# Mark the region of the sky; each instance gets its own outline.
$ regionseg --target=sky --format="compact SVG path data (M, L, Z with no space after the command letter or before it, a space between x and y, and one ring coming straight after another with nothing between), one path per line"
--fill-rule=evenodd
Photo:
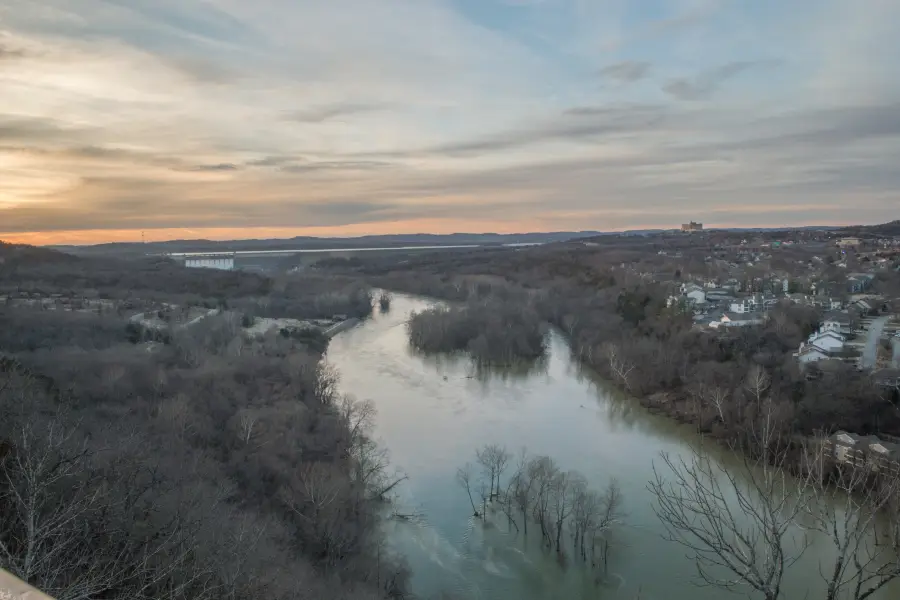
M693 219L711 226L777 226L882 222L900 218L900 0L66 0L1 0L0 5L0 240L42 244L193 238L217 239L410 233L497 232L671 228Z

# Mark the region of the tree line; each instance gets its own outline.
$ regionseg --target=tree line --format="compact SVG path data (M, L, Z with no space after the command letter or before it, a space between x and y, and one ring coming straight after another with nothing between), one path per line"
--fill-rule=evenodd
M427 353L464 351L468 353L478 362L486 364L510 364L520 360L535 360L543 356L546 350L546 328L542 319L531 307L519 305L508 305L495 298L486 301L472 300L460 306L438 306L412 314L407 324L410 342L415 348Z

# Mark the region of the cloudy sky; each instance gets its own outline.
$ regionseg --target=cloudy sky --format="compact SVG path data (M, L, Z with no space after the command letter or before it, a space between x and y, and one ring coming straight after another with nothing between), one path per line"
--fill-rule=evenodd
M900 218L900 0L1 0L0 5L0 238L35 243L80 243L146 239L264 237L409 232L578 230L671 227L690 219L721 226L870 223Z

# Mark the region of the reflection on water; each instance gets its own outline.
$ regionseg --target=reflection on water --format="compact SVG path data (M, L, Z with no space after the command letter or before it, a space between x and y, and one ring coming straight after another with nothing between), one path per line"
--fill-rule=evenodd
M390 451L392 461L411 478L399 490L397 512L422 514L421 520L387 522L389 544L407 558L413 573L413 590L425 598L524 600L574 599L709 600L722 598L722 591L694 586L694 568L681 547L663 541L647 487L660 451L679 455L698 440L691 429L647 413L638 403L610 389L573 361L562 337L551 333L548 356L538 365L496 372L477 368L464 356L423 356L410 349L404 324L408 313L428 307L427 301L395 293L391 309L334 338L327 359L341 372L341 389L361 399L372 399L378 407L376 435ZM615 477L625 497L626 523L615 535L607 577L598 579L597 570L580 567L576 560L567 565L539 546L540 534L526 536L508 528L504 514L490 511L487 525L473 518L465 493L454 481L457 468L474 459L474 450L488 442L504 445L515 454L524 446L533 454L551 455L563 468L581 471L593 487L602 488ZM783 585L786 599L822 596L807 593L818 585L818 560L827 554L827 546L816 542L788 574ZM734 464L734 456L713 447L712 454L725 465ZM900 597L896 586L872 600Z
M446 372L454 372L465 371L465 378L475 380L487 384L494 380L507 381L524 379L542 374L546 374L549 362L548 358L544 356L532 360L522 359L510 364L499 365L486 363L472 359L467 353L425 353L409 344L408 349L409 353L428 365L432 366L437 374L442 375Z

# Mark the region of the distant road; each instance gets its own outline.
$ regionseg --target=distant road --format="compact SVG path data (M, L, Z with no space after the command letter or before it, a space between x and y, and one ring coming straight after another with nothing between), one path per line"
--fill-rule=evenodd
M165 253L165 256L176 258L201 256L205 257L218 256L236 256L287 255L313 253L341 253L389 251L433 250L456 249L467 249L497 247L522 247L543 245L537 241L532 243L515 243L494 245L488 244L453 245L369 247L363 248L325 248L303 249L257 250L186 252Z
M890 317L880 317L872 321L868 330L866 341L861 359L861 365L863 368L874 369L876 362L878 344L884 328Z

